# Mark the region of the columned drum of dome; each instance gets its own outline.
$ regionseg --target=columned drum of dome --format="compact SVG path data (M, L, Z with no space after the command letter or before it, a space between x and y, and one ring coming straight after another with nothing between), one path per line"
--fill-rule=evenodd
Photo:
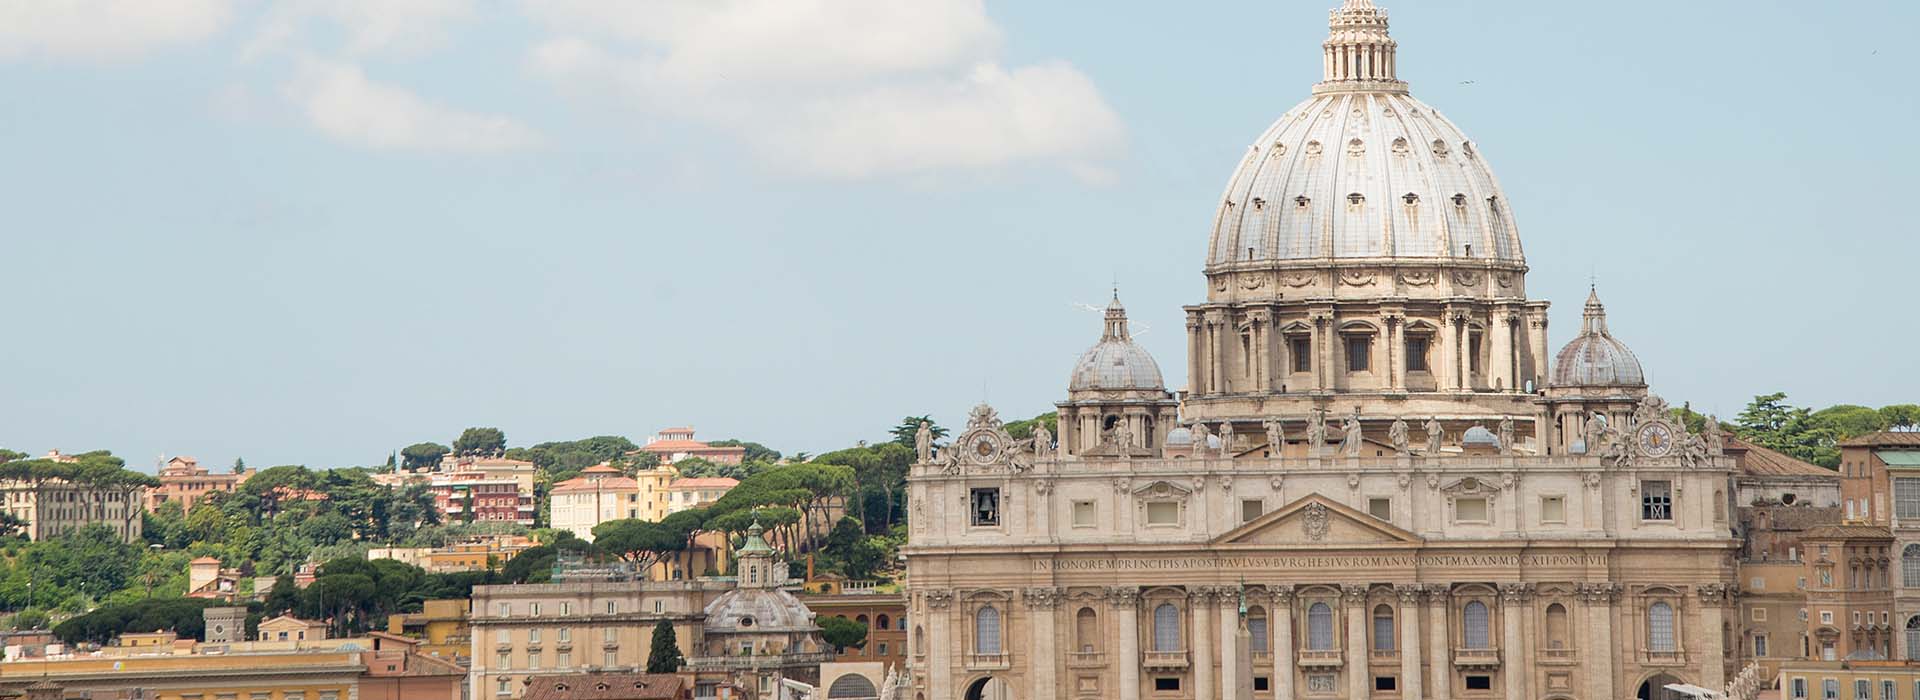
M1323 46L1324 78L1306 101L1288 111L1256 140L1233 173L1215 214L1204 271L1209 284L1207 303L1188 308L1189 358L1185 416L1192 420L1258 423L1275 416L1303 416L1317 408L1343 413L1356 405L1369 427L1379 422L1390 400L1395 412L1439 416L1450 429L1514 418L1529 436L1542 417L1523 399L1547 383L1546 302L1526 298L1526 265L1514 212L1478 145L1436 109L1417 100L1397 77L1398 46L1389 35L1387 13L1368 2L1351 2L1332 12L1330 37Z

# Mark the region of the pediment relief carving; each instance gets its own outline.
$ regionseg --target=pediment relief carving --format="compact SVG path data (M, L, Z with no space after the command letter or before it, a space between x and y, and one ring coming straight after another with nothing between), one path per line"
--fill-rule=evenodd
M1445 485L1439 490L1450 496L1473 495L1492 495L1502 490L1501 480L1477 476L1470 476L1453 480Z
M1416 535L1319 495L1314 494L1254 520L1216 539L1215 544L1324 546L1398 544L1418 545L1422 540Z
M1171 499L1184 500L1192 494L1193 490L1168 481L1160 480L1140 485L1131 491L1136 498L1149 499Z

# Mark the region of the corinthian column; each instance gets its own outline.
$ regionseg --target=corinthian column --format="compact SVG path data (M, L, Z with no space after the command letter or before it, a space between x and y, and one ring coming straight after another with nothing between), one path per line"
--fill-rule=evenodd
M1399 633L1399 651L1401 664L1400 685L1400 697L1409 699L1422 698L1421 667L1421 657L1419 639L1419 602L1423 593L1418 585L1401 585L1396 587L1399 603L1397 626Z
M1577 589L1587 611L1589 636L1585 653L1586 659L1585 668L1589 689L1588 696L1596 698L1613 698L1615 677L1613 655L1614 651L1612 603L1619 589L1617 584L1603 582L1599 583L1581 584Z
M1506 688L1506 697L1510 700L1526 700L1531 690L1532 669L1524 651L1526 611L1532 597L1533 585L1524 583L1508 583L1501 587L1503 633L1502 646L1502 667Z
M1033 684L1032 697L1036 700L1056 697L1059 686L1056 677L1058 662L1055 656L1059 641L1056 636L1056 607L1063 594L1061 589L1049 587L1027 588L1024 595L1029 614L1030 632L1032 636L1031 653L1029 657L1029 674Z
M1240 678L1249 672L1242 664L1240 637L1239 599L1234 590L1223 590L1217 601L1218 605L1219 653L1220 663L1219 696L1224 700L1246 700L1246 696L1240 694Z
M1273 676L1272 686L1275 699L1290 699L1295 697L1294 688L1296 673L1296 660L1294 650L1293 611L1293 586L1289 584L1269 584L1268 590L1273 600L1270 613L1272 634Z
M948 625L954 593L949 590L937 589L925 592L925 599L928 609L928 656L930 668L929 691L931 697L952 697L954 693L952 686L952 671L961 661L959 645L952 636Z
M1369 658L1366 639L1367 613L1366 605L1368 589L1367 585L1348 585L1343 587L1347 627L1346 636L1346 668L1348 672L1349 698L1359 699L1369 697Z
M1211 605L1217 593L1217 589L1210 587L1198 587L1189 594L1190 641L1191 655L1190 664L1197 698L1214 698L1214 661L1211 641L1206 622Z
M1702 686L1710 688L1722 688L1725 684L1725 652L1722 630L1724 615L1724 605L1728 597L1728 587L1722 584L1703 584L1695 587L1701 601L1702 659Z
M1451 646L1451 637L1448 630L1450 617L1450 587L1445 584L1437 584L1426 587L1429 615L1429 696L1435 700L1450 700L1452 671ZM1595 698L1610 698L1610 696L1596 694Z
M1115 663L1119 671L1120 700L1139 700L1141 687L1139 674L1141 669L1140 638L1138 624L1139 590L1134 587L1116 587L1108 589L1109 600L1118 622L1118 648ZM929 697L942 698L954 697L950 695L936 692Z

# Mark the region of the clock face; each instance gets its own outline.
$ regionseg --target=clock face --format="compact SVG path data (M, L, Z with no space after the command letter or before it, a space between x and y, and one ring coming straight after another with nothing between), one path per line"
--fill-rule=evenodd
M1638 431L1639 448L1643 454L1655 457L1665 456L1672 451L1674 441L1671 429L1663 423L1648 423Z

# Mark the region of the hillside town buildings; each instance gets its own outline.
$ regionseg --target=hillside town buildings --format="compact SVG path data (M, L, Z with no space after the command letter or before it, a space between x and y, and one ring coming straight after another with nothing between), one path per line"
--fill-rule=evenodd
M640 451L658 456L662 464L670 464L687 458L696 458L721 465L739 465L745 461L746 448L738 446L715 446L694 439L695 433L693 427L677 427L662 430L647 439Z
M1169 392L1155 360L1132 340L1127 315L1116 296L1097 344L1073 367L1059 413L1058 447L1044 430L1017 441L985 404L938 454L924 430L909 481L912 507L908 567L912 697L921 700L1004 698L1483 698L1666 698L1674 682L1720 688L1740 670L1732 629L1737 570L1730 497L1733 466L1716 423L1695 435L1651 392L1638 359L1611 331L1597 293L1588 296L1580 329L1558 353L1549 355L1546 302L1527 297L1527 266L1512 208L1477 144L1402 83L1386 13L1368 0L1350 0L1332 13L1320 84L1248 148L1216 210L1205 256L1205 301L1187 308L1187 389Z
M34 541L70 534L94 523L106 524L123 542L141 541L146 488L121 485L98 485L73 483L57 477L35 481L23 480L0 481L0 507L23 523L22 535Z
M226 473L214 473L199 464L195 457L177 456L170 459L159 469L157 476L161 486L148 490L146 508L150 511L157 510L163 503L174 502L179 503L183 512L190 511L196 503L214 493L233 492L256 471L240 469Z

